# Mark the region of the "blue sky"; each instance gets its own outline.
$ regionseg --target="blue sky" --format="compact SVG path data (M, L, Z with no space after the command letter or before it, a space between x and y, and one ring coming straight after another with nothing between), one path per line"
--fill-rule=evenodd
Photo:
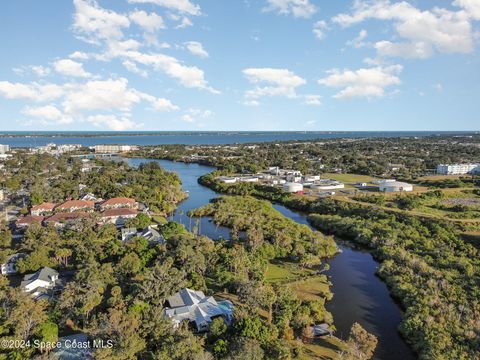
M354 0L350 1L304 0L70 0L61 1L5 0L0 5L0 130L479 130L480 59L478 51L480 36L480 0L422 1Z

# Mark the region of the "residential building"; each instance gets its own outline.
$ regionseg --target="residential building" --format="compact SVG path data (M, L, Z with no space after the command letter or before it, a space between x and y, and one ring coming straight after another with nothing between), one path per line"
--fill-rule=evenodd
M136 237L138 233L138 231L137 229L133 227L128 227L130 228L122 228L121 231L121 236L122 242L124 242L128 241L134 237Z
M33 274L29 274L25 275L23 280L20 285L20 288L29 293L36 299L45 298L49 298L51 294L52 289L61 284L59 280L59 273L55 270L48 267L44 267Z
M51 224L58 228L70 227L76 224L85 219L91 218L92 215L90 213L79 211L75 212L59 212L45 219L44 222L46 225Z
M122 228L121 231L122 242L126 242L135 237L142 237L149 241L153 243L154 242L163 243L166 241L161 234L156 229L151 226L149 226L139 232L136 228Z
M34 224L41 225L41 224L44 219L44 217L43 216L29 215L19 217L15 223L15 224L18 229L24 229Z
M0 144L0 154L4 154L10 151L10 146L8 145Z
M164 311L164 316L170 319L173 323L174 327L178 327L181 322L185 321L194 323L198 332L208 331L210 323L217 317L222 317L228 325L233 317L233 304L227 300L218 302L211 296L205 296L202 291L197 291L186 288L171 296L167 300L167 306Z
M72 212L80 210L85 211L93 211L95 203L93 201L83 200L69 200L55 207L55 211L59 211Z
M44 216L52 213L56 205L57 204L45 202L44 203L37 205L33 206L30 211L31 215L40 216L40 215Z
M123 208L114 208L112 209L108 209L101 213L101 218L103 223L112 223L118 226L123 226L128 219L131 219L136 217L138 213L137 209Z
M409 192L413 191L413 185L412 185L408 183L396 181L385 181L379 183L379 190L383 192Z
M113 198L103 201L100 205L100 209L102 210L120 208L138 208L138 205L135 199L123 197L116 197L118 198Z
M3 189L0 189L0 201L3 201L5 198L5 194Z
M480 174L480 163L470 163L468 164L441 164L437 165L437 174L442 175L453 175L476 174Z
M154 228L152 226L148 226L148 227L142 230L138 235L146 239L150 242L164 243L165 241L164 237Z
M21 253L17 253L11 255L7 257L7 259L5 263L1 264L0 269L0 273L3 275L9 275L16 274L17 272L15 265L17 261L25 256L25 254Z
M51 353L51 359L74 360L87 360L94 359L93 351L93 347L89 346L85 346L84 344L88 344L89 340L87 334L83 333L79 333L77 334L71 335L58 338L57 347L55 347Z
M130 145L122 145L110 144L107 144L103 145L95 145L93 148L96 154L97 153L104 153L109 154L126 152L136 150L138 149L138 146Z

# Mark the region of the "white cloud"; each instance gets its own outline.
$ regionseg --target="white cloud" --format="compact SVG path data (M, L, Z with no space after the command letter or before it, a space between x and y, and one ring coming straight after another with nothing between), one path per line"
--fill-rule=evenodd
M163 98L159 98L152 101L151 104L154 109L161 112L179 110L179 107L173 104L170 100Z
M176 11L180 13L185 13L191 15L201 15L201 10L199 5L193 3L189 0L128 0L129 3L147 3L154 4L160 6L165 7L171 10Z
M73 122L73 118L70 116L64 114L56 107L52 105L45 105L47 106L31 107L27 107L22 110L22 113L28 116L38 118L42 120L47 123L52 122L52 121L57 124L68 124Z
M443 90L443 85L440 83L438 83L431 86L438 92L442 92Z
M208 58L209 56L208 52L204 49L202 44L200 42L194 41L184 42L186 49L191 52L193 54L202 58Z
M23 66L11 69L18 75L23 75L28 72L36 75L40 77L44 77L50 74L51 71L49 67L42 66L38 65L31 65L27 66Z
M363 29L359 32L359 33L357 37L352 40L347 42L347 45L356 48L361 48L367 45L366 44L364 41L368 35L368 34L367 30Z
M392 65L384 67L363 68L356 70L343 69L345 70L333 69L328 72L328 76L318 81L321 84L330 87L343 89L333 96L338 99L357 97L366 97L370 98L377 97L381 97L385 95L385 88L402 83L397 75L403 70L402 65Z
M62 87L58 85L52 84L44 84L32 83L28 84L20 83L13 83L6 81L0 81L0 95L8 99L26 99L40 102L43 101L48 101L60 98L64 92Z
M309 0L267 0L268 5L263 10L267 12L272 11L276 12L283 15L287 15L291 14L296 17L310 18L317 10L315 6L311 4Z
M91 123L97 127L107 127L112 130L117 131L122 131L134 129L139 128L143 126L143 124L137 124L127 117L119 117L111 114L105 115L94 115L87 117L87 121Z
M256 100L246 100L242 102L243 105L248 106L253 106L251 107L259 106L260 104L260 102Z
M322 105L321 98L321 96L319 95L306 95L304 96L305 100L304 103L307 105Z
M144 65L151 66L155 69L165 72L169 76L179 81L184 86L190 88L198 88L207 90L213 93L219 93L219 91L214 89L208 85L208 83L205 79L203 70L200 69L194 66L186 66L174 57L161 54L148 54L132 51L124 53L123 55L131 60Z
M471 17L476 20L480 20L480 1L476 0L454 0L453 5L464 8L470 17Z
M93 75L87 72L83 68L83 64L69 59L62 59L54 62L53 65L55 71L61 74L66 76L87 78Z
M421 58L428 57L436 51L443 53L470 53L474 47L472 28L469 17L465 11L453 11L436 7L429 11L423 11L404 1L392 3L388 0L376 0L370 1L356 0L350 14L340 14L332 18L333 21L343 26L350 26L371 19L393 21L396 32L404 41L396 43L389 41L380 41L375 45L380 55L389 56L398 56L408 58L417 57Z
M247 98L254 99L266 96L285 96L290 98L294 98L297 96L296 92L296 88L307 83L304 79L296 75L292 71L285 69L263 68L248 68L243 70L243 73L251 83L257 85L254 89L247 91L245 95Z
M184 16L181 20L181 22L174 28L179 29L180 29L188 27L193 26L193 24L191 20L188 17Z
M424 59L430 57L433 53L433 49L431 45L427 43L423 42L413 42L395 43L388 41L384 40L384 41L375 42L374 46L377 51L378 55L385 57L392 57L415 58Z
M74 31L84 40L91 43L99 44L99 40L104 40L119 39L123 37L123 28L127 28L130 26L130 22L127 16L110 10L99 7L96 1L92 0L74 0L74 4L76 9L73 27Z
M69 55L69 59L70 58L78 60L88 60L90 57L87 53L79 51L75 51Z
M129 71L133 73L135 73L143 77L147 77L148 75L147 71L140 69L134 62L127 60L126 60L122 62L123 66Z
M185 122L192 123L193 123L200 119L206 119L211 117L215 114L212 111L208 110L204 110L192 108L191 108L186 111L186 113L182 115L180 119Z
M124 78L116 79L90 81L73 87L67 94L63 104L66 112L75 114L84 110L112 110L129 111L133 104L140 102L141 98L136 90L128 88L128 80Z
M327 24L325 21L321 20L315 23L313 28L313 32L315 35L317 39L322 40L325 38L325 32L329 29Z
M41 77L46 76L50 74L50 70L48 67L42 66L30 66L30 69L37 75Z
M155 13L148 14L147 12L143 11L138 11L138 10L129 14L129 18L135 23L142 27L146 31L151 33L156 31L160 29L164 29L165 25L162 17Z
M189 66L174 57L158 53L151 52L147 53L139 50L145 45L134 39L124 39L123 29L130 27L130 21L127 16L113 11L101 8L94 0L74 0L76 8L74 30L85 41L99 45L104 45L104 52L99 54L89 54L93 58L100 61L109 61L115 58L120 58L127 70L145 75L144 71L138 68L139 64L151 67L155 70L164 72L168 77L178 80L184 87L204 89L213 93L220 93L207 84L203 70L195 66ZM186 0L166 0L144 1L135 0L129 2L151 2L184 13L195 15L200 15L200 8ZM146 41L151 45L159 45L152 38Z

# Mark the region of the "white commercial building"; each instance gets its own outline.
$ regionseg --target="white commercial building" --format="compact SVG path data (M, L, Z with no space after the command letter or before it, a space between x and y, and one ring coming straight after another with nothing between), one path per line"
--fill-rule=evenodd
M437 165L437 174L446 175L452 175L473 174L480 174L480 164L478 163L475 164L471 163L469 164L441 164Z
M404 182L394 181L385 181L379 183L379 190L383 192L408 192L413 191L413 185Z
M131 151L139 149L138 148L138 146L130 145L122 145L107 144L103 145L97 145L93 146L95 153L118 153Z
M4 145L0 144L0 154L5 154L5 153L10 151L10 146L8 145Z

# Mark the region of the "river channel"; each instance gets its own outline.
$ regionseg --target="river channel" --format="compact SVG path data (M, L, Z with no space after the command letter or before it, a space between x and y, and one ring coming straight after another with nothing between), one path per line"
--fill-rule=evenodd
M327 273L332 283L333 299L327 304L327 308L333 315L335 325L337 329L336 336L346 339L352 324L357 321L368 331L376 335L379 341L374 358L380 360L403 360L416 359L415 355L402 338L397 329L402 317L402 311L390 296L386 285L375 274L378 264L373 258L370 253L347 246L342 242L341 248L342 252L329 261L331 267ZM229 228L216 226L209 218L204 217L198 223L198 219L190 219L187 215L188 211L207 204L210 200L221 195L197 183L199 177L214 170L216 168L197 164L189 164L164 160L140 159L128 159L129 165L136 166L145 161L157 161L163 168L177 173L181 179L183 189L189 193L189 197L179 205L172 218L190 228L196 224L202 234L214 239L229 239ZM281 205L275 204L274 207L284 215L299 223L309 225L305 215L290 210Z

